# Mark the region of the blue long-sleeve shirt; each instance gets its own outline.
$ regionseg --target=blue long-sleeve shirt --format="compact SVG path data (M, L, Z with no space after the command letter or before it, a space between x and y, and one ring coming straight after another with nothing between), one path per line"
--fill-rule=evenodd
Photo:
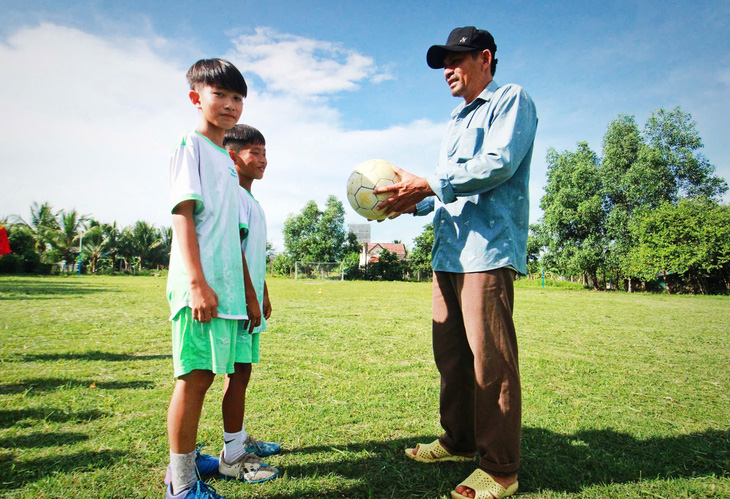
M426 215L435 209L434 222L435 241L432 253L432 264L435 271L462 273L485 271L509 266L522 274L526 273L526 248L529 224L529 172L538 119L533 101L520 86L511 84L499 87L493 80L482 93L470 104L463 103L454 110L443 141L438 165L435 174L425 177L435 195L418 204L416 215Z

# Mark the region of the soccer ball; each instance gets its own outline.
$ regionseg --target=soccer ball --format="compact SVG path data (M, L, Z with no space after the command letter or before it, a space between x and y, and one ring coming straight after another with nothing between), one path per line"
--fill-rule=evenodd
M375 159L366 161L357 166L348 179L347 188L347 197L350 204L357 213L370 220L383 220L388 217L381 211L377 211L378 205L392 194L390 193L373 194L374 189L391 185L401 181L401 177L393 169L393 165L385 160Z

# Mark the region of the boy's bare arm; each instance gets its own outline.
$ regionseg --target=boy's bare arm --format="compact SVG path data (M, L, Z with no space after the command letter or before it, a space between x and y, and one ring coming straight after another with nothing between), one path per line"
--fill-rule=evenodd
M263 308L263 314L264 318L268 320L271 316L272 310L271 304L269 298L268 289L265 281L264 283L264 287Z
M245 294L247 313L249 320L249 333L252 333L254 328L259 326L261 323L261 309L257 297L256 292L251 280L245 256L242 250L242 259L244 274Z
M202 267L197 236L193 219L194 201L190 200L181 202L173 209L172 222L181 252L184 266L190 280L190 302L193 318L201 322L210 322L212 318L217 317L218 298L216 293L208 284L205 278Z

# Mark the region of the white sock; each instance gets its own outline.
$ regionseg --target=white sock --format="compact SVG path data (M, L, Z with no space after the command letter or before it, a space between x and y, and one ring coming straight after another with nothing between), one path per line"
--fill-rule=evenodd
M172 475L172 494L177 495L184 491L193 487L196 483L198 479L196 471L196 465L195 463L196 455L195 451L185 454L177 454L170 451L170 463Z
M247 435L244 426L240 432L232 433L224 432L224 458L225 462L231 464L237 460L245 453L243 445Z

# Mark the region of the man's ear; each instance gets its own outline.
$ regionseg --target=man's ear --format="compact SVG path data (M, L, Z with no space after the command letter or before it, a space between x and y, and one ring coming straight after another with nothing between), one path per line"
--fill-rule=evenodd
M493 55L491 51L492 50L486 49L482 51L482 61L484 65L485 63L487 67L491 67L491 64L493 56Z

